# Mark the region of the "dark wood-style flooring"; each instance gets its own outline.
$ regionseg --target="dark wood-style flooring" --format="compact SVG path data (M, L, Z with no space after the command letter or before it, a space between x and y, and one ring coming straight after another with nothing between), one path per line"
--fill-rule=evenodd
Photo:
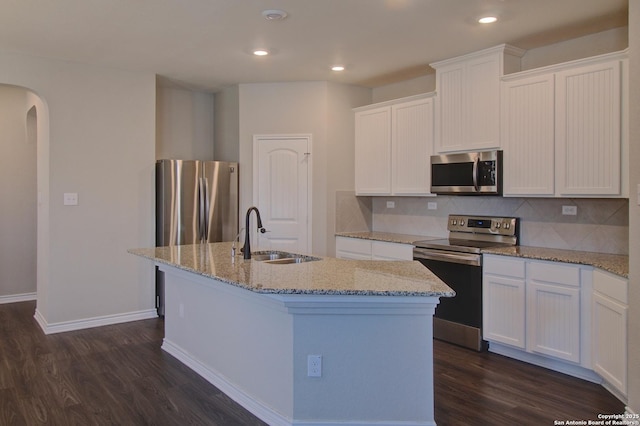
M155 319L45 336L33 318L35 302L0 305L0 425L224 425L265 425L199 376L160 349L163 333L163 320ZM477 353L435 340L435 416L437 425L553 425L555 420L579 420L596 419L598 413L623 413L624 405L598 385L489 353Z

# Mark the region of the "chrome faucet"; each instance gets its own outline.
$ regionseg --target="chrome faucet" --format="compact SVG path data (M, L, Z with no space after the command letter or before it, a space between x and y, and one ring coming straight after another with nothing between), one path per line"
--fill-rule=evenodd
M250 213L255 210L257 218L257 224L259 232L264 233L267 231L263 226L258 208L254 206L247 210L246 216L245 235L245 241L243 249L242 248L244 259L251 259L250 236L250 230L249 226L250 222Z

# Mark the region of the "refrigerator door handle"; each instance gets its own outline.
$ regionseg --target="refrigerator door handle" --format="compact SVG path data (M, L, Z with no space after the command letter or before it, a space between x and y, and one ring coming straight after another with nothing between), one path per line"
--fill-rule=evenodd
M205 225L206 221L205 204L204 199L205 201L205 195L204 178L199 178L198 183L199 203L199 225L198 236L201 243L204 241L205 235Z
M209 185L208 178L203 178L203 184L204 196L203 198L204 202L203 211L204 209L203 226L203 233L202 242L205 243L209 242L209 225L210 203L210 198Z

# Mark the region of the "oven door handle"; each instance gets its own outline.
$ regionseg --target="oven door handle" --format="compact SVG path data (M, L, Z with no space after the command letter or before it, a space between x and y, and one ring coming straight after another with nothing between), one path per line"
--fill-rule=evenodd
M432 250L427 250L419 248L414 248L413 255L414 260L424 259L429 260L447 262L477 266L481 266L481 255L439 250L434 251Z

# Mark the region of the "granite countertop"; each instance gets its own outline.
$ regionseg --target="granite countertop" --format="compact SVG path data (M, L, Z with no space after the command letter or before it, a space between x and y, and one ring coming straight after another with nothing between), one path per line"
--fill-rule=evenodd
M534 259L588 265L593 266L611 273L624 277L628 277L628 273L629 265L628 256L611 254L559 249L524 246L513 246L515 247L493 248L483 249L483 254L493 254Z
M369 296L424 296L453 297L456 293L420 263L412 261L374 261L327 258L296 264L271 264L255 260L244 260L242 255L236 255L232 260L231 251L232 243L213 243L179 246L136 249L130 249L129 253L200 275L218 280L259 293L280 294L364 295Z
M381 232L369 232L366 231L362 232L339 232L334 235L339 236L386 242L397 243L413 245L415 241L439 239L444 237L432 237L416 235Z
M596 267L603 270L623 277L628 278L628 256L612 254L589 252L572 250L525 246L513 246L515 247L491 248L483 249L481 253L488 254L492 254L535 259L587 265ZM429 237L414 235L389 233L383 232L340 232L335 235L340 236L413 245L415 241L423 240L438 239L443 237Z

